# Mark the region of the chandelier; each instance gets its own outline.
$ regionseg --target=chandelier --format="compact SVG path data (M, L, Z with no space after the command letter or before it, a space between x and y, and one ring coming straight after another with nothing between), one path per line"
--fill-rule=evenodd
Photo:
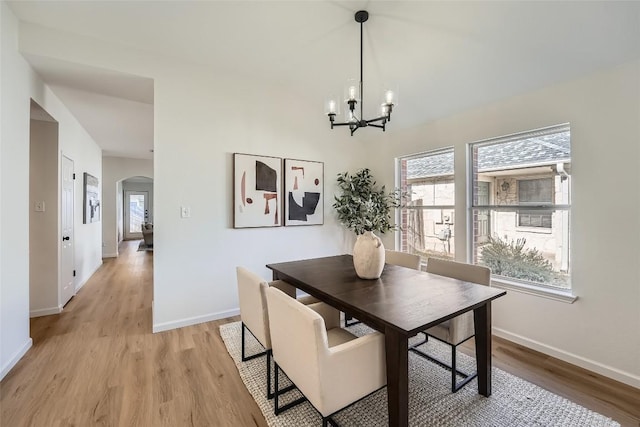
M355 13L355 21L360 24L360 79L358 83L351 79L345 88L344 101L348 107L346 111L346 122L335 122L336 115L340 113L340 104L333 98L325 102L325 112L328 116L330 121L331 129L335 126L349 126L351 137L358 128L371 126L385 131L386 124L391 121L391 115L394 105L397 105L397 90L387 89L384 90L383 99L380 116L369 120L364 119L363 114L363 23L367 21L369 16L368 12L363 9ZM357 109L358 103L360 108L359 115L357 113Z

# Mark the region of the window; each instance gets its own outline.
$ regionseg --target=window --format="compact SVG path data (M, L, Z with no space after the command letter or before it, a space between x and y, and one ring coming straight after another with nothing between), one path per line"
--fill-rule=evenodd
M471 231L469 245L472 262L491 267L494 280L516 286L551 288L565 290L570 289L570 193L571 171L570 130L568 124L470 144Z
M541 179L518 180L518 199L520 205L553 204L553 182L552 178L543 178ZM552 211L518 211L518 226L525 227L536 227L550 229L552 228Z
M455 221L454 214L455 193L454 182L454 153L452 148L399 158L398 164L400 188L411 196L405 207L400 209L400 247L402 251L421 255L425 259L430 256L453 259L455 248L455 239L453 227Z

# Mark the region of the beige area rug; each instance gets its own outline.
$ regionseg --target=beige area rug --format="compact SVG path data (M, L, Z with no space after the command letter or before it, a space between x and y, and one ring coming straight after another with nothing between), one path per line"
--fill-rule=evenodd
M507 427L530 426L573 426L577 427L594 426L619 426L617 422L494 367L492 377L492 396L487 398L477 394L477 379L453 395L450 390L450 372L410 352L409 357L410 380L409 425L414 426L502 426ZM220 332L229 353L235 362L244 383L262 411L269 426L288 427L321 426L321 417L307 401L277 416L273 415L273 400L266 400L266 381L265 358L261 357L241 363L241 322L220 325ZM342 427L357 426L388 426L386 389L383 389L338 413L334 418ZM421 348L445 361L450 359L450 348L433 339ZM475 359L459 353L458 357L459 369L469 372L474 371ZM251 335L247 334L247 355L262 351L261 347ZM348 329L357 335L367 334L370 329L360 323ZM287 402L300 396L297 391L292 391ZM281 375L281 388L290 382Z

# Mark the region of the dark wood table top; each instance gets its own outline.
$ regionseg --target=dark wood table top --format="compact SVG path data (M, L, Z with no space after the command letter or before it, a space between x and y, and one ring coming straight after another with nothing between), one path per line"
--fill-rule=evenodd
M371 280L360 279L356 275L351 254L272 264L267 265L277 277L351 315L381 331L390 328L409 336L477 307L506 294L503 290L393 265L386 264L380 279Z

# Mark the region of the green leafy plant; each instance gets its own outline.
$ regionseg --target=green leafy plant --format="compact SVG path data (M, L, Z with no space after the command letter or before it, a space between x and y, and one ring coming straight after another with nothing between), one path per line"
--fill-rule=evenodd
M391 215L392 209L399 207L404 194L397 190L386 192L384 185L378 189L369 168L363 168L351 175L347 172L337 174L337 181L341 194L338 196L334 196L335 202L333 206L336 210L339 222L346 227L359 235L367 231L373 231L383 233L399 228L391 223Z
M509 240L506 235L504 240L497 236L489 237L489 242L481 248L481 264L490 267L493 274L519 279L527 280L540 283L548 283L553 280L555 275L551 263L536 249L525 249L526 239L522 238Z

